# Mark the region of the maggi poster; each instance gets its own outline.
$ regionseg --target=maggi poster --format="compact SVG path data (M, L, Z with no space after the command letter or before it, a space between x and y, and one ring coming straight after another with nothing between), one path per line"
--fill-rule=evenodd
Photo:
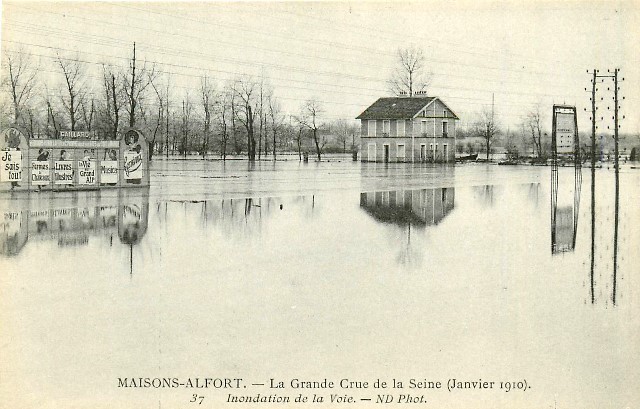
M125 151L124 154L125 163L124 166L125 175L125 179L130 180L142 179L143 174L142 163L142 157L141 153L133 151Z

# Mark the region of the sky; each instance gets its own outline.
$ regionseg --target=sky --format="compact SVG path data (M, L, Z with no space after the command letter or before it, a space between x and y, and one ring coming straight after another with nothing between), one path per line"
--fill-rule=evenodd
M196 102L201 78L205 74L219 85L246 74L270 84L286 113L296 115L304 101L312 98L322 102L324 120L353 119L379 97L390 96L387 81L397 63L397 49L415 46L423 49L432 79L427 94L440 97L460 117L463 127L474 122L482 109L490 109L493 101L497 121L505 128L516 130L527 113L539 107L549 130L553 103L577 106L579 130L590 132L591 77L587 70L621 69L621 132L634 133L640 131L640 63L638 53L640 41L640 2L626 1L553 1L511 2L469 1L409 2L160 2L48 2L2 1L2 53L31 53L50 91L62 80L53 60L57 52L64 57L77 57L86 62L96 98L102 97L98 86L102 64L127 66L135 41L138 60L169 76L175 103L188 94ZM613 81L604 78L597 91L599 131L613 126Z

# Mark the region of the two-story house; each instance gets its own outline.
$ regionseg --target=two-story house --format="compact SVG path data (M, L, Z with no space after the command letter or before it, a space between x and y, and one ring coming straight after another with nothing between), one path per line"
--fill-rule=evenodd
M356 118L361 120L361 160L372 162L426 162L451 163L455 162L456 122L459 118L439 97L415 96L412 97L394 97L380 98Z

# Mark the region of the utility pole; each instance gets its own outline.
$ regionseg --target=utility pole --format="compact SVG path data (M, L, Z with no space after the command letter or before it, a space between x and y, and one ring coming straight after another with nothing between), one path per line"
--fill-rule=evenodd
M169 154L169 78L167 81L166 106L166 130L165 139L166 145L165 143L166 151L166 157L168 160Z
M613 271L612 300L613 305L616 305L617 299L617 270L618 248L619 208L619 122L619 85L618 87L620 69L615 68L612 73L608 69L608 75L599 75L597 69L593 69L592 88L592 94L591 98L592 104L592 155L591 162L592 166L591 197L592 206L591 213L592 230L591 257L591 290L592 304L595 300L593 279L594 271L594 254L595 208L595 142L596 120L596 83L599 78L612 78L614 85L614 114L613 118L614 124L613 136L614 142L614 171L615 177L614 218Z
M136 70L136 54L135 41L133 44L132 74L130 93L129 97L130 99L130 117L129 126L133 128L135 124L135 113L136 103L134 91L135 84L136 78L135 80Z
M618 122L618 111L619 107L618 96L618 75L619 69L615 68L613 77L614 81L614 155L615 191L614 218L614 243L613 276L612 299L613 304L616 305L617 275L618 238L619 210L619 146L618 131L619 127Z

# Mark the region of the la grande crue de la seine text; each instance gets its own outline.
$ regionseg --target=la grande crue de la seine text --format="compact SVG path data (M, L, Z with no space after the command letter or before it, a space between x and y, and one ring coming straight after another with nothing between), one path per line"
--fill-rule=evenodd
M411 378L404 380L399 380L394 378L389 380L377 379L375 381L344 378L339 380L330 380L326 378L319 380L307 380L296 378L288 380L280 380L271 378L267 381L249 381L242 378L212 378L206 377L184 378L158 378L134 377L130 378L117 378L117 388L184 388L207 389L240 389L262 387L273 389L315 390L330 389L383 389L387 388L402 389L441 389L445 388L450 391L454 389L502 389L506 391L513 389L525 390L530 388L526 380L503 381L499 382L480 379L448 379L446 383L438 380Z

